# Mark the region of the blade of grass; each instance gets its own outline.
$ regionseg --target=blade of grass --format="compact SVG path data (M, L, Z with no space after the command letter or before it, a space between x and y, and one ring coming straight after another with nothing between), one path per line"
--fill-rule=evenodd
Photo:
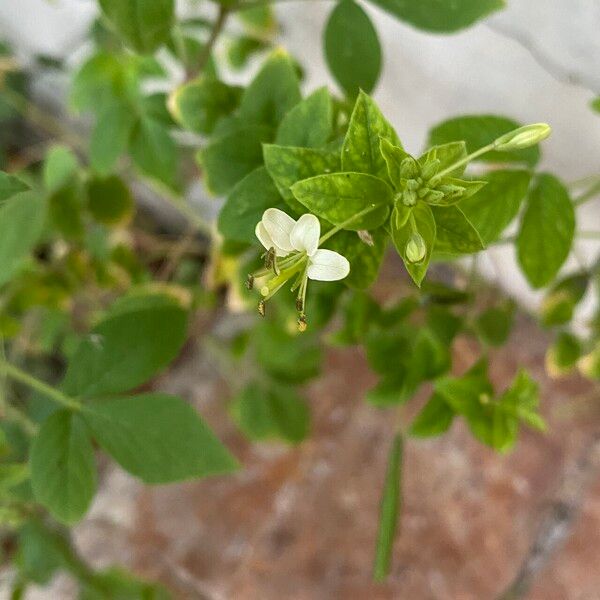
M378 582L383 581L389 573L392 556L393 545L398 522L398 518L401 502L401 468L403 449L403 438L399 432L395 437L389 454L387 470L381 499L379 527L376 548L373 578Z

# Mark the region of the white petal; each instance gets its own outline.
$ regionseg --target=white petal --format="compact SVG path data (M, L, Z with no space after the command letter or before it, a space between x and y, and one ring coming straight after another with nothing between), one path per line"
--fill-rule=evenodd
M268 250L274 248L277 256L284 256L289 253L280 249L276 246L271 238L264 225L261 220L256 226L255 231L256 236L264 247Z
M318 249L310 259L310 263L307 270L307 274L310 279L324 281L334 281L342 279L346 277L350 270L350 265L348 261L345 257L334 251L323 249Z
M315 215L309 214L304 214L297 221L292 230L290 237L291 242L295 249L299 251L306 251L308 256L312 256L316 251L318 247L318 243L320 236L320 224L318 219Z
M281 210L274 208L269 208L263 213L262 222L276 249L288 253L294 250L290 240L290 235L296 222L294 219Z

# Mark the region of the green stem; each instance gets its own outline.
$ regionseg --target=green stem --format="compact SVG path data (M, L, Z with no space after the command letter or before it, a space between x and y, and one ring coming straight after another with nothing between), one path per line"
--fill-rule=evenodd
M600 181L598 181L593 184L583 193L579 196L573 199L573 204L577 207L582 205L598 196L600 193Z
M209 38L206 43L198 60L196 67L196 72L201 73L207 65L215 45L225 26L228 17L230 13L230 9L220 3L217 18L213 25ZM193 78L193 74L188 74L188 80Z
M377 205L364 209L358 213L337 226L336 226L323 235L319 240L318 244L319 246L329 239L334 235L357 219L380 207Z
M494 149L496 144L492 143L483 147L454 163L445 169L435 175L434 180L438 180L447 175L456 169L462 166L467 164L471 161L480 156Z
M63 406L72 410L80 410L82 405L76 400L70 397L53 387L30 375L18 367L0 359L0 372L2 372L7 376L26 385L28 387L42 394Z
M600 240L600 232L590 231L580 231L576 234L578 238L597 240Z

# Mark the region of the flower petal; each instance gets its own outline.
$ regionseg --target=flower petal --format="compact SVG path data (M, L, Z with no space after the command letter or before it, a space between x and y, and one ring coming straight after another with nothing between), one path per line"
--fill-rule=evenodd
M294 248L290 240L290 235L296 222L294 219L284 212L275 208L269 208L263 213L262 222L276 249L282 251L286 254L294 250Z
M256 236L264 247L268 250L274 247L275 252L278 257L286 256L288 252L282 250L275 245L261 220L256 226L255 231Z
M350 270L350 265L347 259L343 256L335 251L324 249L319 249L311 256L307 272L307 274L310 279L322 281L334 281L342 279L346 277Z
M318 247L318 243L320 236L320 224L318 218L312 214L304 214L297 221L292 230L290 237L291 242L294 248L299 251L306 251L308 256L312 256L316 251Z

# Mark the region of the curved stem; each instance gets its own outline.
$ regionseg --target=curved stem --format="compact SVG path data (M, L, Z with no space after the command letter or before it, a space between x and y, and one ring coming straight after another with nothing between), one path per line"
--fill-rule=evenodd
M30 375L18 367L1 359L0 362L0 372L11 378L24 384L28 387L40 393L66 408L73 410L80 410L82 406L81 403L53 387Z

